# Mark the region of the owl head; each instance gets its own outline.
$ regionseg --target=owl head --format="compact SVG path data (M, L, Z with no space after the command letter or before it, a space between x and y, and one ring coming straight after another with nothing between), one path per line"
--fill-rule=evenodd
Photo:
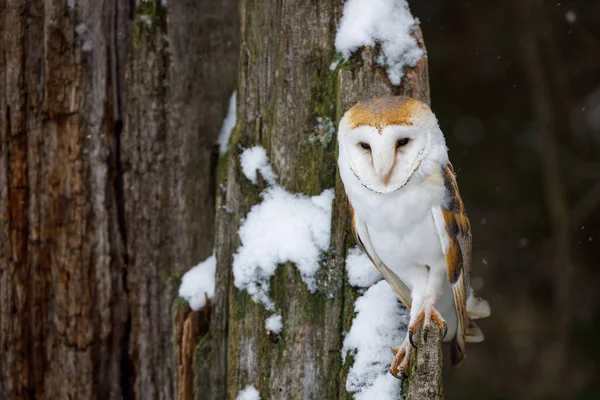
M387 96L370 99L356 104L346 112L340 122L338 138L340 156L339 163L347 163L354 175L363 186L376 193L391 193L401 188L417 175L419 170L426 161L432 161L438 165L447 162L447 151L444 138L434 115L428 106L422 102L408 97Z

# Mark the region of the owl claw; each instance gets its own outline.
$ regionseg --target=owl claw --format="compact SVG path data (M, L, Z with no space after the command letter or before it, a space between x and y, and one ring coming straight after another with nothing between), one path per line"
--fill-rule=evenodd
M434 309L432 304L426 303L416 317L413 323L409 327L409 340L413 347L418 348L414 343L413 337L416 335L418 328L422 322L423 336L423 340L426 344L428 337L431 330L431 324L433 320L438 326L441 333L441 339L444 339L447 334L448 328L447 324L438 311Z
M445 339L446 336L448 332L448 325L444 320L444 329L443 327L441 338L442 340Z
M400 346L394 347L392 349L392 353L394 354L394 358L392 363L390 367L390 371L391 375L398 379L405 379L408 375L409 368L410 364L410 356L412 349L410 342L410 338L406 338Z
M409 331L408 337L409 339L410 344L416 349L417 349L417 347L414 342L413 339L413 333Z
M443 326L441 329L441 340L442 340L446 337L448 330L448 326L446 322L442 320ZM429 325L424 327L423 338L424 342L427 343L428 337L428 335L430 331L430 327ZM411 342L412 344L412 340L411 338Z

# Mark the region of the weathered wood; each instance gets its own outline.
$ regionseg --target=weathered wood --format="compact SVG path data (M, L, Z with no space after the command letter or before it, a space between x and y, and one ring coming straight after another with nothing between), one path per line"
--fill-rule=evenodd
M177 375L171 312L180 273L207 257L213 248L215 143L236 78L238 33L237 1L207 2L168 0L168 11L163 1L69 0L33 1L0 0L0 281L0 399L71 399L175 398ZM194 340L193 323L187 323L185 381L190 382ZM190 322L202 317L191 315Z
M117 37L113 23L128 15L127 4L83 0L67 4L63 1L9 1L0 2L0 107L0 210L2 217L0 228L0 333L0 397L4 399L48 398L121 399L121 377L127 305L123 282L124 248L120 234L115 181L117 159L114 150L116 104L112 94L118 91L109 65L127 38L126 34Z
M309 141L318 117L339 121L343 112L359 100L383 94L407 94L429 103L427 64L425 56L416 68L407 70L401 87L392 86L383 68L376 66L372 49L364 48L354 58L330 72L329 66L336 58L333 44L342 6L336 2L271 1L259 2L241 1L241 53L238 93L238 124L227 159L221 162L218 185L216 230L217 272L213 320L219 321L211 329L212 340L220 342L219 350L212 353L211 364L214 370L210 383L210 399L234 398L247 384L253 384L265 399L332 399L349 397L344 388L347 370L340 372L342 333L350 328L356 291L347 284L340 272L347 246L354 242L349 233L347 203L341 182L336 175L336 147L335 138L324 147ZM242 150L257 144L265 146L282 185L289 191L314 195L331 186L336 188L332 226L332 245L318 273L328 278L315 294L309 292L295 267L290 262L280 266L271 280L271 295L285 322L280 338L265 334L264 321L269 314L262 305L254 303L248 295L234 287L231 275L232 257L239 245L238 230L242 219L259 198L262 187L254 187L241 173L239 159Z
M236 289L229 278L232 256L240 242L236 234L241 219L258 199L259 189L253 187L241 173L239 166L239 150L259 143L267 148L281 184L289 190L314 195L335 184L335 157L332 143L325 150L321 145L309 143L308 136L316 123L316 116L333 117L335 110L335 93L330 85L335 82L328 68L333 60L333 40L335 31L334 6L327 2L243 2L241 8L242 44L240 66L238 129L221 182L225 188L222 202L232 214L219 210L217 225L218 288L228 285L228 294L218 289L215 297L215 315L228 315L227 398L233 398L249 383L256 385L264 398L279 399L306 398L334 398L338 395L337 376L340 362L342 297L340 291L328 293L310 294L295 267L289 264L280 267L272 281L274 300L285 321L285 326L280 338L276 339L265 334L264 321L268 315L263 306L253 302L247 294ZM225 294L229 299L227 309L223 309Z
M152 399L192 398L191 386L193 351L200 335L206 333L207 328L199 329L193 334L177 334L177 330L190 333L190 322L209 315L186 315L183 326L172 327L172 307L180 281L179 277L192 266L207 258L213 251L215 204L215 176L218 153L216 141L236 79L239 35L236 1L202 2L187 0L170 0L165 4L157 0L150 2L139 2L135 13L126 83L127 105L121 151L124 192L126 239L129 258L127 273L131 319L129 354L135 370L134 393L136 398ZM177 348L187 350L178 354ZM185 385L176 387L178 381Z
M407 393L406 400L441 400L444 398L442 373L442 366L443 362L442 355L441 332L437 326L433 325L428 338L428 342L424 342L422 329L419 330L418 339L418 347L417 351L411 354L411 369L409 378L407 384Z

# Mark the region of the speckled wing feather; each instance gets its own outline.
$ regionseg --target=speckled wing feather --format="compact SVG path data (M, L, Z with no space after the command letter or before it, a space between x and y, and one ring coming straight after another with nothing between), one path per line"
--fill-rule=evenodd
M407 286L401 281L399 277L388 268L384 264L375 251L370 239L366 226L354 212L352 205L350 203L350 211L352 218L352 230L358 244L370 259L373 264L384 278L389 284L405 306L407 310L411 310L411 293Z
M443 204L432 212L439 234L446 260L447 276L452 286L458 321L458 328L452 346L451 360L453 364L459 364L465 356L465 348L466 336L471 332L475 333L478 329L469 319L467 312L467 299L470 292L469 281L472 241L471 228L464 205L460 196L453 167L449 162L442 170L446 192Z

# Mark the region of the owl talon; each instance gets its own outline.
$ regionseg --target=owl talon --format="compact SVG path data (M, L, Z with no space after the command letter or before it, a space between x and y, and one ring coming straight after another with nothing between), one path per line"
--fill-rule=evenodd
M443 327L441 338L442 340L445 339L446 336L448 332L448 325L444 320L444 329Z
M416 349L417 349L417 347L414 342L413 339L413 333L411 332L409 332L408 336L410 344Z
M410 342L409 344L410 339L406 338L400 346L394 347L392 349L392 353L394 354L394 358L392 363L390 367L390 371L391 375L398 379L405 379L408 375L409 368L410 364L410 356L412 349Z
M422 323L423 335L423 340L426 344L428 337L431 330L431 323L434 322L438 325L441 333L441 339L444 339L447 334L448 328L447 324L437 310L433 306L434 300L429 300L431 301L425 303L425 304L412 323L409 328L409 340L413 347L418 348L414 343L414 336Z

